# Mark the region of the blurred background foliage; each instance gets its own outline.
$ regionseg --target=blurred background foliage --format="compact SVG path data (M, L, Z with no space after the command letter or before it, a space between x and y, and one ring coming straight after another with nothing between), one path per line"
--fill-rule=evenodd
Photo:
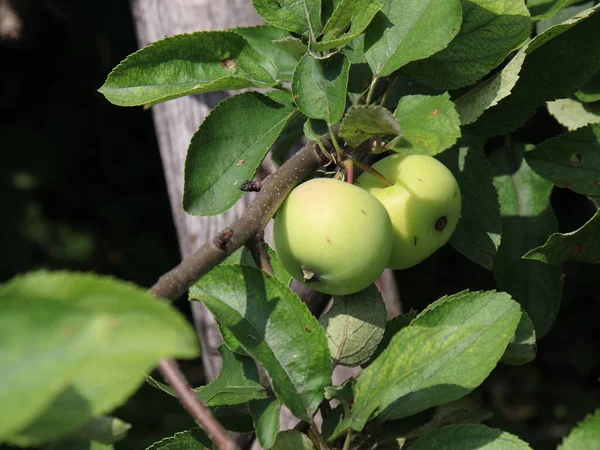
M178 261L179 254L150 113L139 108L119 108L110 104L96 91L112 67L137 48L128 2L121 0L18 0L10 2L19 21L7 16L7 0L0 0L0 147L3 155L0 167L0 218L0 280L37 268L88 270L112 275L147 286ZM518 367L500 366L472 396L495 414L487 423L516 434L538 449L553 449L570 428L600 405L600 351L598 267L574 262L564 264L564 287L562 308L552 330L538 345L538 357L534 362ZM420 309L440 296L466 289L495 289L494 277L447 246L419 266L397 273L404 310ZM118 450L142 449L156 440L194 425L173 399L145 384L129 402L113 414L134 425L127 438L115 445ZM588 220L596 209L588 200L565 189L555 189L551 200L562 232L572 231ZM535 144L566 131L542 108L511 140ZM203 380L199 361L186 363L186 371L196 386ZM502 139L490 139L486 149L490 153L504 144ZM181 300L176 305L189 317L187 301Z

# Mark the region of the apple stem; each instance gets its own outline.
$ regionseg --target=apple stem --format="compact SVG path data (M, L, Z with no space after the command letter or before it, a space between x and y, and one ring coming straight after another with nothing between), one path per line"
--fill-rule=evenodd
M343 163L345 168L346 176L346 180L349 184L353 184L354 182L353 160L351 159L345 159Z
M360 163L359 161L353 158L354 164L359 168L365 172L367 172L375 177L380 181L387 187L393 186L394 184L382 174L378 171L372 167L368 165Z

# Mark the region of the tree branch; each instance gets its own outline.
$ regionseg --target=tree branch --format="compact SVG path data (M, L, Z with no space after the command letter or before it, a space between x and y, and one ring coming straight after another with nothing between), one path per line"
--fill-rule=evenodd
M155 297L174 300L187 291L188 287L224 260L227 256L252 239L256 247L256 255L261 261L261 246L259 240L264 228L292 189L309 175L313 170L328 162L318 149L315 142L311 142L301 149L264 181L261 191L240 218L224 229L195 252L170 271L166 273L151 287L150 291ZM184 408L207 433L220 450L232 450L237 447L225 430L194 393L174 360L168 359L159 364L158 369L168 383L175 391Z
M209 241L174 268L160 277L158 281L151 287L150 291L154 296L174 300L186 292L190 285L199 279L245 243L257 233L262 231L292 189L309 175L317 167L327 163L325 157L317 150L316 143L310 142L281 166L279 170L268 177L264 182L261 190L242 216L218 234L214 239Z
M216 444L219 450L234 450L238 447L221 425L214 417L211 411L203 405L191 388L174 360L168 359L163 361L159 364L158 369L168 383L176 392L179 400L184 408L205 431L210 439Z

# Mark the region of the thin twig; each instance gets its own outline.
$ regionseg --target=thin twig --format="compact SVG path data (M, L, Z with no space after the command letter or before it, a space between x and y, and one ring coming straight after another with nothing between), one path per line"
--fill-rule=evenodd
M344 442L343 449L341 450L349 450L352 438L352 428L349 428L346 434L345 440Z
M219 450L235 450L237 447L226 431L214 417L211 411L201 403L187 382L174 360L168 359L163 361L159 364L158 369L168 383L175 391L182 405L186 410L204 430L208 436L217 446Z
M317 442L319 446L320 450L329 450L329 447L317 427L315 423L311 420L310 426L309 433Z
M264 238L264 233L261 231L253 236L246 244L258 268L262 270L271 275L275 274L274 273L270 260L266 246Z

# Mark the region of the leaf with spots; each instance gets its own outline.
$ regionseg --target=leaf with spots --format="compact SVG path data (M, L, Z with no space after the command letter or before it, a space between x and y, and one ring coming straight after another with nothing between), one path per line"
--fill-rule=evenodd
M538 339L547 333L555 319L560 305L562 287L560 267L549 266L537 261L523 260L522 256L531 249L544 243L549 235L557 231L558 227L556 218L550 204L550 194L554 185L531 170L524 156L524 145L514 144L496 150L490 159L494 176L494 185L498 193L502 223L502 240L494 262L493 272L499 288L507 292L523 306L533 322Z
M110 73L105 83L99 90L111 103L121 106L132 106L158 103L187 95L249 87L272 87L276 82L278 70L269 56L258 52L240 35L231 31L207 31L173 36L156 42L130 55Z
M463 397L481 384L496 365L513 336L521 315L520 306L505 293L465 291L439 300L429 306L408 325L395 334L387 348L370 366L363 371L355 386L355 400L352 416L352 428L360 432L369 420L375 416L382 421L399 419Z
M413 61L426 58L446 47L459 31L461 24L461 6L459 0L384 0L381 9L367 28L364 40L365 55L368 63L376 76L386 76Z
M238 266L219 266L190 287L190 299L202 301L222 327L227 328L251 357L263 366L272 383L273 390L279 399L301 420L310 420L324 396L323 388L330 383L331 364L327 340L323 330L304 304L281 282L252 267Z
M168 357L192 358L198 355L197 338L192 328L169 303L158 302L142 288L110 278L89 274L62 272L34 272L14 279L0 286L0 401L0 441L9 441L20 446L34 446L72 432L85 425L94 417L107 412L122 404L144 380L144 374L161 360Z
M350 66L348 58L342 54L338 53L326 59L317 59L307 53L300 59L293 76L291 88L295 102L302 113L313 119L320 119L334 125L341 119L345 108Z
M268 151L297 111L289 104L283 104L263 94L255 92L243 92L222 101L211 111L192 138L187 153L184 178L183 206L185 211L192 215L214 215L222 213L234 205L243 194L239 188L244 181L252 179Z
M600 211L598 211L590 220L579 229L569 233L556 233L550 236L547 242L542 246L532 249L524 255L525 259L540 261L544 263L558 265L568 260L599 264L600 262Z
M333 362L348 366L354 366L359 365L368 360L375 350L378 344L383 336L386 322L386 310L382 297L375 285L371 285L367 289L351 295L341 296L335 296L331 308L318 320L325 330Z
M531 26L529 12L522 0L461 0L462 10L462 25L458 34L446 48L428 58L413 62L402 69L404 74L420 82L439 89L456 89L473 83L486 75L501 63L514 50L522 46L529 37Z
M600 195L600 124L594 124L550 139L542 143L526 154L525 158L532 169L540 176L548 180L557 186L568 188L578 193L586 195Z
M400 125L402 132L401 137L391 148L396 151L408 150L412 153L434 155L440 153L454 145L461 134L459 117L448 93L439 96L411 95L405 96L400 99L394 114Z

